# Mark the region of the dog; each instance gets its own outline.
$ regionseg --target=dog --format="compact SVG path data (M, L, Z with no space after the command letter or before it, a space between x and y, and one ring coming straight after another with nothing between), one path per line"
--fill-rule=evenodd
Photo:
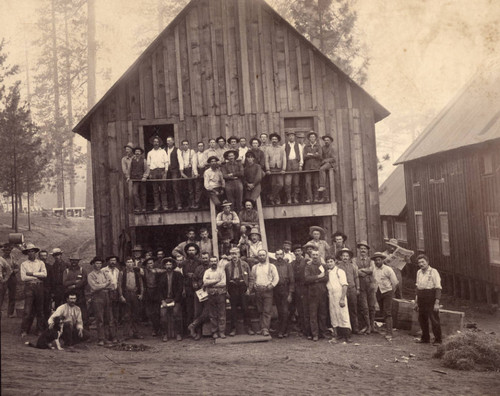
M44 330L37 340L36 345L30 342L26 342L25 345L36 348L41 349L56 349L60 351L64 350L61 346L60 342L60 338L63 332L63 326L64 316L59 316L54 318L54 325L50 328Z

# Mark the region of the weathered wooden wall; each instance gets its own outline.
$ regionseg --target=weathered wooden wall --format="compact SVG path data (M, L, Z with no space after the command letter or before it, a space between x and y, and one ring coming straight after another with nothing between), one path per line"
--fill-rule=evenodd
M378 196L377 159L375 143L375 119L383 117L374 112L374 101L342 73L263 2L239 0L201 0L192 2L154 42L109 93L93 114L90 123L93 159L97 246L98 252L105 254L118 250L117 237L128 228L127 208L122 197L126 188L120 175L120 157L123 146L128 140L143 145L142 125L173 124L177 143L186 138L193 143L213 137L233 135L251 137L263 132L284 134L284 117L313 117L316 131L321 135L332 134L339 165L335 182L339 216L327 226L344 230L351 242L364 238L376 247L381 244Z
M404 164L408 211L408 240L411 249L417 251L415 224L415 210L423 213L425 252L431 259L431 265L451 276L449 284L451 290L455 285L460 289L466 289L467 299L471 295L484 293L485 285L500 285L500 266L490 263L488 251L485 217L486 212L500 212L500 173L498 168L492 175L483 175L481 168L484 153L490 150L499 158L496 163L500 165L500 142L467 148L410 162ZM442 255L439 222L439 212L447 212L449 225L450 256Z

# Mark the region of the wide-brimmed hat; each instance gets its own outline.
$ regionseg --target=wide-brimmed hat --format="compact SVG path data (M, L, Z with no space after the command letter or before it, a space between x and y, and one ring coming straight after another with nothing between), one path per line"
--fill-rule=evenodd
M239 154L237 150L228 150L226 151L225 151L223 155L226 160L228 159L228 155L231 153L233 153L235 155L235 159L237 158Z
M136 245L133 247L132 252L136 251L140 251L142 252L143 250L142 245L138 244L139 245Z
M226 139L222 136L220 136L216 138L216 141L218 144L219 140L224 140L222 141L226 142Z
M292 134L295 135L296 135L296 132L293 130L286 130L285 133L287 136Z
M313 243L311 241L307 242L307 243L303 245L303 249L307 249L309 247L316 249L317 249L317 246Z
M52 249L51 255L61 254L64 252L59 248L56 248Z
M104 261L101 257L95 256L90 262L91 265L95 264L95 262L100 261L102 263L104 263Z
M211 156L207 159L207 163L209 163L213 160L216 160L218 162L220 161L218 157L216 156Z
M325 237L326 232L322 227L316 226L311 226L309 229L309 235L312 236L313 231L319 231L321 235L320 236L321 239L324 239Z
M275 133L271 133L269 136L269 140L272 140L273 137L276 137L278 140L279 143L281 140L281 136L279 134Z
M250 150L248 150L245 154L245 158L256 158L256 156L254 152Z
M232 206L232 203L226 200L225 199L221 205L222 206Z
M259 235L261 238L261 232L260 234L259 228L255 227L253 228L251 228L249 235L250 237L253 234Z
M154 139L158 139L159 141L159 145L161 146L163 145L163 141L161 137L158 135L154 135L149 138L149 142L152 146L153 144Z
M292 251L296 251L295 250L300 248L301 249L304 247L300 244L293 244L292 247Z
M392 246L396 248L399 247L397 239L393 238L390 239L390 240L386 242L387 245Z
M142 147L138 146L133 149L134 154L136 150L140 150L142 155L144 153L144 149Z
M71 255L69 259L71 261L81 261L81 259L79 255L80 254L75 253Z
M358 249L360 246L364 246L369 250L370 250L370 246L368 245L367 241L363 240L357 243L357 245Z
M346 235L340 231L336 231L332 236L332 240L334 241L337 236L341 236L344 242L348 239Z
M22 252L25 256L29 251L34 250L36 254L37 253L41 250L40 249L36 247L33 243L27 243L25 247L26 248L22 250Z
M334 141L333 137L329 134L325 134L327 135L322 136L322 140L330 139L331 143L332 142Z
M291 246L292 244L293 243L289 240L285 240L284 242L283 240L283 245L287 244Z
M304 138L305 137L305 133L300 131L295 133L296 137L300 138Z
M371 260L375 260L375 258L379 257L383 259L385 259L387 257L384 253L380 252L376 252L371 256Z
M192 243L187 243L184 248L184 252L187 254L189 248L191 247L195 247L196 251L196 254L199 254L200 252L200 246L199 248L198 244L191 242Z
M168 262L171 262L173 264L173 268L176 268L177 266L177 262L174 258L170 257L163 258L161 262L162 266L166 266L167 261Z
M353 258L354 254L349 248L345 247L341 249L336 253L336 259L339 260L343 252L344 254L345 252L349 254L351 259Z
M317 133L313 131L309 131L307 134L307 138L311 137L309 136L312 135L316 135L314 136L318 137L318 134Z
M251 147L253 141L257 141L258 142L258 146L260 147L262 143L260 139L256 137L252 137L254 138L251 138L249 142Z
M238 137L234 136L230 136L227 140L228 144L231 140L236 140L237 144L240 140Z
M248 198L246 199L244 199L243 202L243 206L247 203L245 202L249 202L251 203L253 208L257 207L256 206L256 205L255 201L252 200Z
M106 261L110 261L112 258L116 258L117 261L119 261L119 257L115 255L111 255L107 257L106 256ZM71 261L71 258L70 259Z
M133 150L134 150L134 146L135 147L133 143L132 142L128 142L124 147L125 148L129 147L130 148Z

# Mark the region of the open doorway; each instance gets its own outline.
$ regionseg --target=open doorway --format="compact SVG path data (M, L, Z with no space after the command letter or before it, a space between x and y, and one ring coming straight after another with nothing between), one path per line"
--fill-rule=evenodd
M173 137L175 140L174 125L172 124L161 124L163 125L158 125L144 126L143 129L144 137L145 153L147 157L147 154L153 147L151 140L156 135L160 136L163 142L162 147L166 146L166 137Z

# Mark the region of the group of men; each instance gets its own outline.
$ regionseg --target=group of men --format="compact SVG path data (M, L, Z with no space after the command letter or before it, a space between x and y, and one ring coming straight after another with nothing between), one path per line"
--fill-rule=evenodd
M273 253L257 246L254 258L243 255L239 246L230 247L229 254L216 257L211 253L207 229L202 230L202 241L197 241L194 230L188 230L187 240L176 247L171 254L176 258L166 257L164 249L157 249L156 256L136 246L131 257L127 257L122 264L117 256L109 256L104 260L96 256L91 262L92 270L87 274L79 264L79 258L71 257L69 266L64 263L61 249L52 250L53 263L48 263L48 253L28 243L22 251L28 258L19 265L20 278L24 285L25 303L21 331L22 337L28 333L36 316L39 332L54 324L54 317L62 315L69 345L88 338L89 324L85 288L90 291L91 308L97 330L98 345L117 342L119 322L123 325L122 337L140 339L139 323L144 317L151 322L153 336L161 336L163 341L174 338L180 341L187 333L200 340L202 325L208 321L213 338L236 335L239 310L246 333L268 336L271 330L272 306L276 306L278 315L275 329L278 339L289 336L290 321L296 321L299 333L313 341L333 335L349 343L351 334L381 332L374 324L376 301L384 318L386 339L392 340L392 300L399 281L393 269L385 264L390 252L369 254L370 247L365 240L357 243L357 255L346 246L346 236L340 232L335 233L331 248L325 239L325 230L315 225L310 230L311 240L302 246L287 241ZM442 341L439 322L440 280L438 272L429 266L429 259L421 254L417 259L418 263L416 307L422 328L422 343L430 342L429 325L431 321L435 344ZM11 245L3 245L4 257L0 261L2 269L2 299L13 268L9 260ZM250 305L255 305L258 312L258 326L252 326ZM230 306L226 326L226 299Z
M154 204L153 211L168 210L196 209L208 205L207 196L218 206L225 199L233 203L235 210L240 211L244 199L256 200L263 190L263 199L270 204L283 204L320 202L327 199L326 174L330 168L335 168L335 159L332 135L327 135L320 137L324 144L320 144L317 133L311 130L306 133L286 130L286 142L281 143L282 137L275 133L270 134L264 133L251 139L248 147L246 138L231 136L227 140L223 137L209 139L207 148L202 140L197 143L196 150L192 149L188 140L182 140L180 149L176 147L172 136L167 137L165 146L161 137L157 135L151 137L150 141L153 147L144 157L144 149L130 142L124 147L126 154L122 159L122 168L125 179L132 182L132 195L135 213L146 212L146 180L170 180L166 182L152 182ZM305 186L301 195L301 182ZM305 171L303 175L298 171Z

